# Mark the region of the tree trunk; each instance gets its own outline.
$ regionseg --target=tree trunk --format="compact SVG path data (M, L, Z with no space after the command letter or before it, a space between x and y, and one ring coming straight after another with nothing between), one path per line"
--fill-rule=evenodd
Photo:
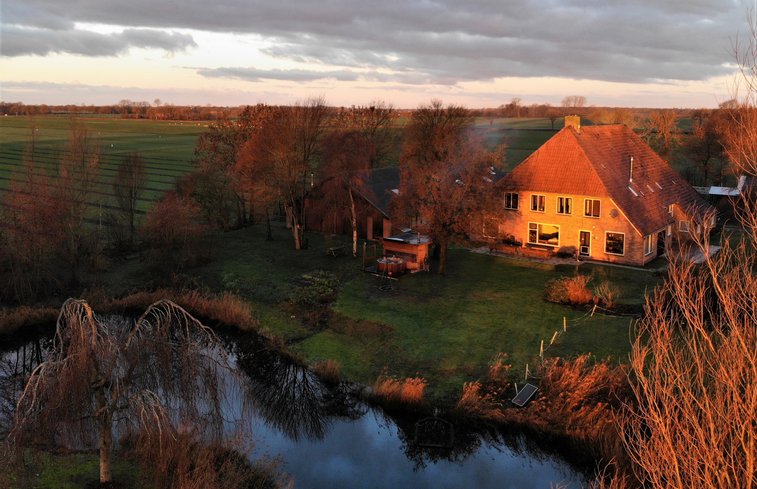
M266 239L267 241L271 241L273 240L270 215L268 207L267 206L265 212L266 220L267 232Z
M100 444L99 449L99 460L100 484L110 483L112 478L111 473L110 457L112 445L112 415L107 405L106 397L104 391L104 386L97 389L95 396L97 401L99 413Z
M358 236L357 227L357 220L355 203L353 193L351 187L349 190L350 206L351 214L352 236L353 239L352 250L353 257L357 257Z
M286 213L288 217L289 227L291 228L294 244L294 250L302 250L301 231L301 227L299 221L298 223L297 214L293 204L289 203L286 208Z
M439 251L439 258L438 273L441 275L446 275L446 266L448 245L446 241L441 241L438 243Z

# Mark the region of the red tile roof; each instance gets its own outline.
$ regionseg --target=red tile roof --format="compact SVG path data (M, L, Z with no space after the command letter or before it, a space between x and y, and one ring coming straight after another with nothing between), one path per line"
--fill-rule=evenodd
M507 190L535 191L611 198L639 232L645 235L660 230L673 221L667 209L672 204L676 204L688 213L700 218L711 206L705 202L693 188L646 144L635 132L624 125L606 125L602 126L582 126L578 132L572 127L565 127L543 145L501 181L500 187ZM633 157L633 174L631 174L631 157Z

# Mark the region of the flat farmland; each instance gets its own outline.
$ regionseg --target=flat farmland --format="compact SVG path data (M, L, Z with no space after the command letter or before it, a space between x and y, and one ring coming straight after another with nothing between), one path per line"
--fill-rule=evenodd
M491 118L481 117L475 119L474 128L475 133L483 139L488 148L493 148L503 143L506 145L505 169L510 170L520 163L563 127L562 119L555 122L553 131L549 118Z
M101 148L101 162L97 188L92 192L89 204L107 207L113 203L112 188L118 165L126 154L138 152L145 161L146 180L139 204L139 210L144 211L166 191L174 187L176 180L191 170L194 149L198 136L207 129L207 122L185 121L162 121L130 120L107 118L29 117L15 117L10 116L0 118L0 190L7 189L12 179L23 175L23 155L29 145L33 129L36 136L35 160L37 165L52 175L65 152L72 124L83 124L88 130L94 142Z

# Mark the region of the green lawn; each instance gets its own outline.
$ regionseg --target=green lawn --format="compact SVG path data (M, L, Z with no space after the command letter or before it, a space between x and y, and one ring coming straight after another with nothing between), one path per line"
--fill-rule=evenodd
M99 458L97 454L83 454L55 455L40 451L26 456L23 464L18 464L15 469L7 475L9 484L8 489L78 489L97 486L99 479ZM149 489L151 485L141 480L139 468L133 464L116 456L111 466L113 480L118 482L118 487L141 489Z
M331 358L340 362L345 377L370 384L383 372L398 376L422 375L429 381L428 393L436 401L453 401L464 382L473 380L484 373L491 359L501 351L509 356L514 376L522 376L526 362L532 366L537 362L541 340L547 345L555 331L562 331L564 317L569 329L547 350L546 355L575 356L589 351L599 358L611 357L622 362L628 355L630 318L597 314L589 316L587 311L546 302L542 299L546 282L555 277L574 274L576 266L558 266L472 253L463 249L450 250L448 276L441 277L434 273L421 273L404 276L393 284L395 290L381 290L381 278L360 271L360 259L326 256L325 249L340 237L325 240L324 236L308 234L309 250L293 251L289 233L279 224L275 229L275 241L267 242L261 225L219 235L213 245L213 261L207 265L190 271L203 284L215 290L233 290L251 302L264 329L289 342L291 348L310 362ZM329 270L341 279L341 287L327 327L321 330L311 330L303 319L307 312L289 302L299 276L317 269ZM653 288L659 277L649 272L582 264L579 273L592 274L597 281L607 279L619 286L623 304L641 304L645 290ZM109 281L133 285L138 272L134 268L132 278L116 269Z

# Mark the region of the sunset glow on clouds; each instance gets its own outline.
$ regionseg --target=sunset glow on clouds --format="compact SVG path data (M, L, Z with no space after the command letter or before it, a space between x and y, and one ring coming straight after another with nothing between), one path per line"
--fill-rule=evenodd
M434 97L472 107L497 106L519 96L526 103L558 103L567 94L582 94L594 105L666 107L712 107L730 97L729 89L734 69L733 42L746 25L744 4L731 0L693 0L608 2L602 0L433 2L424 0L373 2L350 1L270 2L240 0L164 2L137 0L122 3L109 0L4 0L2 4L2 39L0 63L0 100L30 103L78 103L111 104L125 99L187 104L237 105L260 102L287 103L320 94L332 105L352 105L382 99L401 107L413 107Z

